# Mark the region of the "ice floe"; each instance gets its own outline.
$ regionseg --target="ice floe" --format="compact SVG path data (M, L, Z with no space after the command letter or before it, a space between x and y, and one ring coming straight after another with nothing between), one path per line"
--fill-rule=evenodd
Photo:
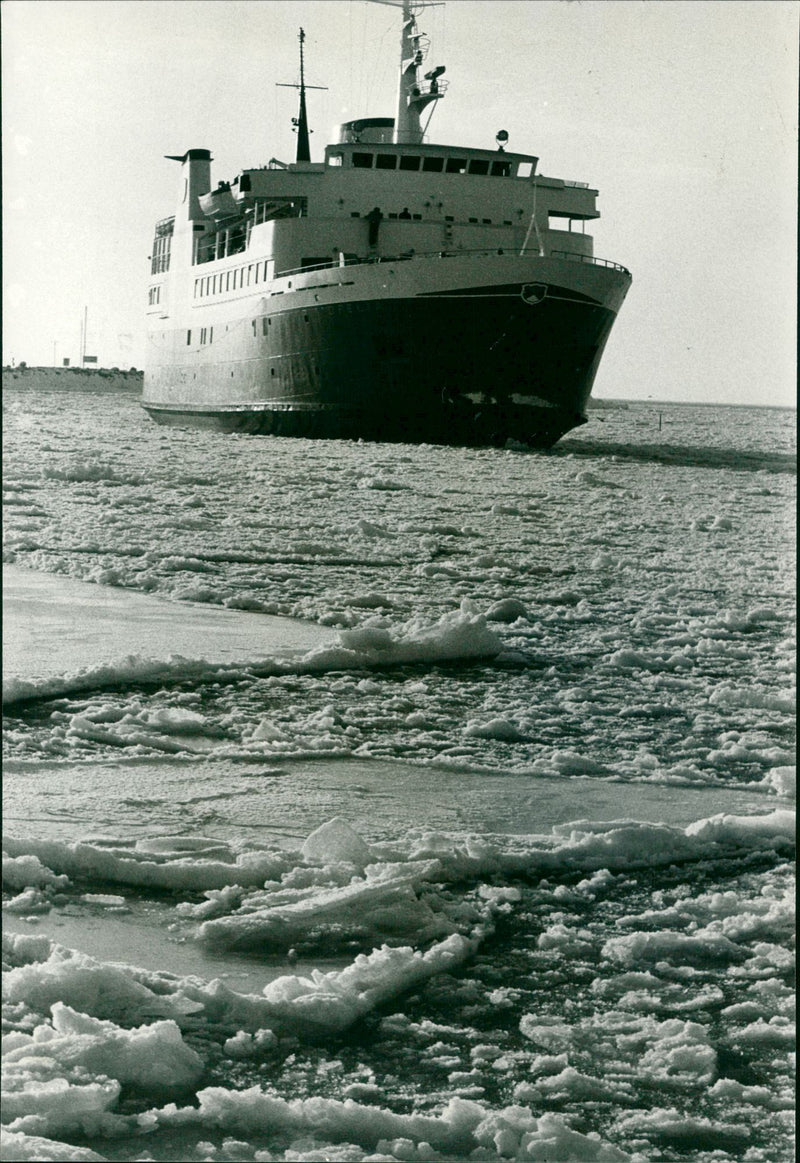
M60 670L73 685L54 688L21 667L6 710L5 753L17 764L7 838L5 1012L10 1091L3 1157L86 1160L129 1155L206 1160L611 1160L692 1157L693 1163L772 1163L790 1151L794 1022L791 878L794 714L793 427L772 411L673 409L657 437L645 406L605 417L614 444L582 431L546 458L523 452L284 442L216 438L144 426L121 405L54 410L29 397L7 412L6 559L60 582L172 603L169 608L255 627L269 614L311 620L313 636L290 657L250 648L219 658L200 634L187 649L127 649L100 667L83 658ZM298 755L394 764L379 774L313 777ZM148 918L145 966L113 943ZM92 956L75 936L92 924L111 937ZM568 815L552 810L554 788L571 801ZM247 987L232 975L237 955L248 964ZM163 1094L164 1076L186 1089Z

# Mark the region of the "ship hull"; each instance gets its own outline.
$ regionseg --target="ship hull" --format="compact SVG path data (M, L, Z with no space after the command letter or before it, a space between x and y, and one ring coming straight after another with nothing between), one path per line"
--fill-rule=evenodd
M157 422L264 434L466 444L498 444L510 439L536 447L548 447L581 422L602 353L629 280L627 272L599 267L540 260L540 267L510 263L513 281L500 281L491 263L484 264L483 281L467 280L467 268L447 270L448 279L413 280L410 262L380 275L390 283L383 293L359 298L357 281L297 290L293 308L271 298L248 304L249 313L230 320L223 337L200 352L188 352L184 332L162 333L163 358L146 373L144 407Z

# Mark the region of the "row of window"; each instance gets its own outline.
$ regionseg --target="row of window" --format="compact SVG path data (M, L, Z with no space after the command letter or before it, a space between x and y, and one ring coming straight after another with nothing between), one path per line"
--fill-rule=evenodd
M271 276L271 270L274 265L273 260L264 260L212 275L195 279L194 288L194 298L201 298L220 293L228 292L267 281Z
M487 159L468 159L455 156L430 156L389 153L372 153L355 151L352 155L352 164L354 168L370 168L414 172L482 175L508 177L511 173L511 162L506 159L491 160ZM520 176L527 176L522 173L522 167L531 163L521 163Z
M199 335L199 343L202 345L213 342L213 326L200 328ZM187 336L186 341L187 345L191 345L192 341L192 331L190 328L187 332Z

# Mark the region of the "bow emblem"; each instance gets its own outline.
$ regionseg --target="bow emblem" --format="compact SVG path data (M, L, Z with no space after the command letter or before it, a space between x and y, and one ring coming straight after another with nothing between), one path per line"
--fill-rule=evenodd
M540 283L526 284L521 287L521 296L524 301L531 305L535 305L543 301L547 293L548 288L546 284Z

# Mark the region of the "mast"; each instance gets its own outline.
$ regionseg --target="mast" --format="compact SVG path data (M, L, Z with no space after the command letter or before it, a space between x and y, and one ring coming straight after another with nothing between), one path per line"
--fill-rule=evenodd
M419 80L419 67L423 64L429 41L418 31L411 0L402 0L403 23L402 28L400 70L394 136L394 142L400 144L420 144L424 138L420 123L420 115L424 107L442 97L447 83L439 83L439 77L445 70L443 65L425 74L424 82ZM421 0L423 6L432 6Z
M310 147L308 121L306 105L306 89L325 89L325 86L306 86L304 76L304 48L305 34L302 26L299 30L300 58L300 80L299 85L283 83L278 83L278 87L291 87L299 89L299 107L298 116L292 119L298 138L296 156L296 162L310 162Z
M310 161L310 149L308 123L306 105L306 93L304 75L304 46L305 34L301 26L299 31L300 57L299 113L296 122L298 139L297 144L296 162Z

